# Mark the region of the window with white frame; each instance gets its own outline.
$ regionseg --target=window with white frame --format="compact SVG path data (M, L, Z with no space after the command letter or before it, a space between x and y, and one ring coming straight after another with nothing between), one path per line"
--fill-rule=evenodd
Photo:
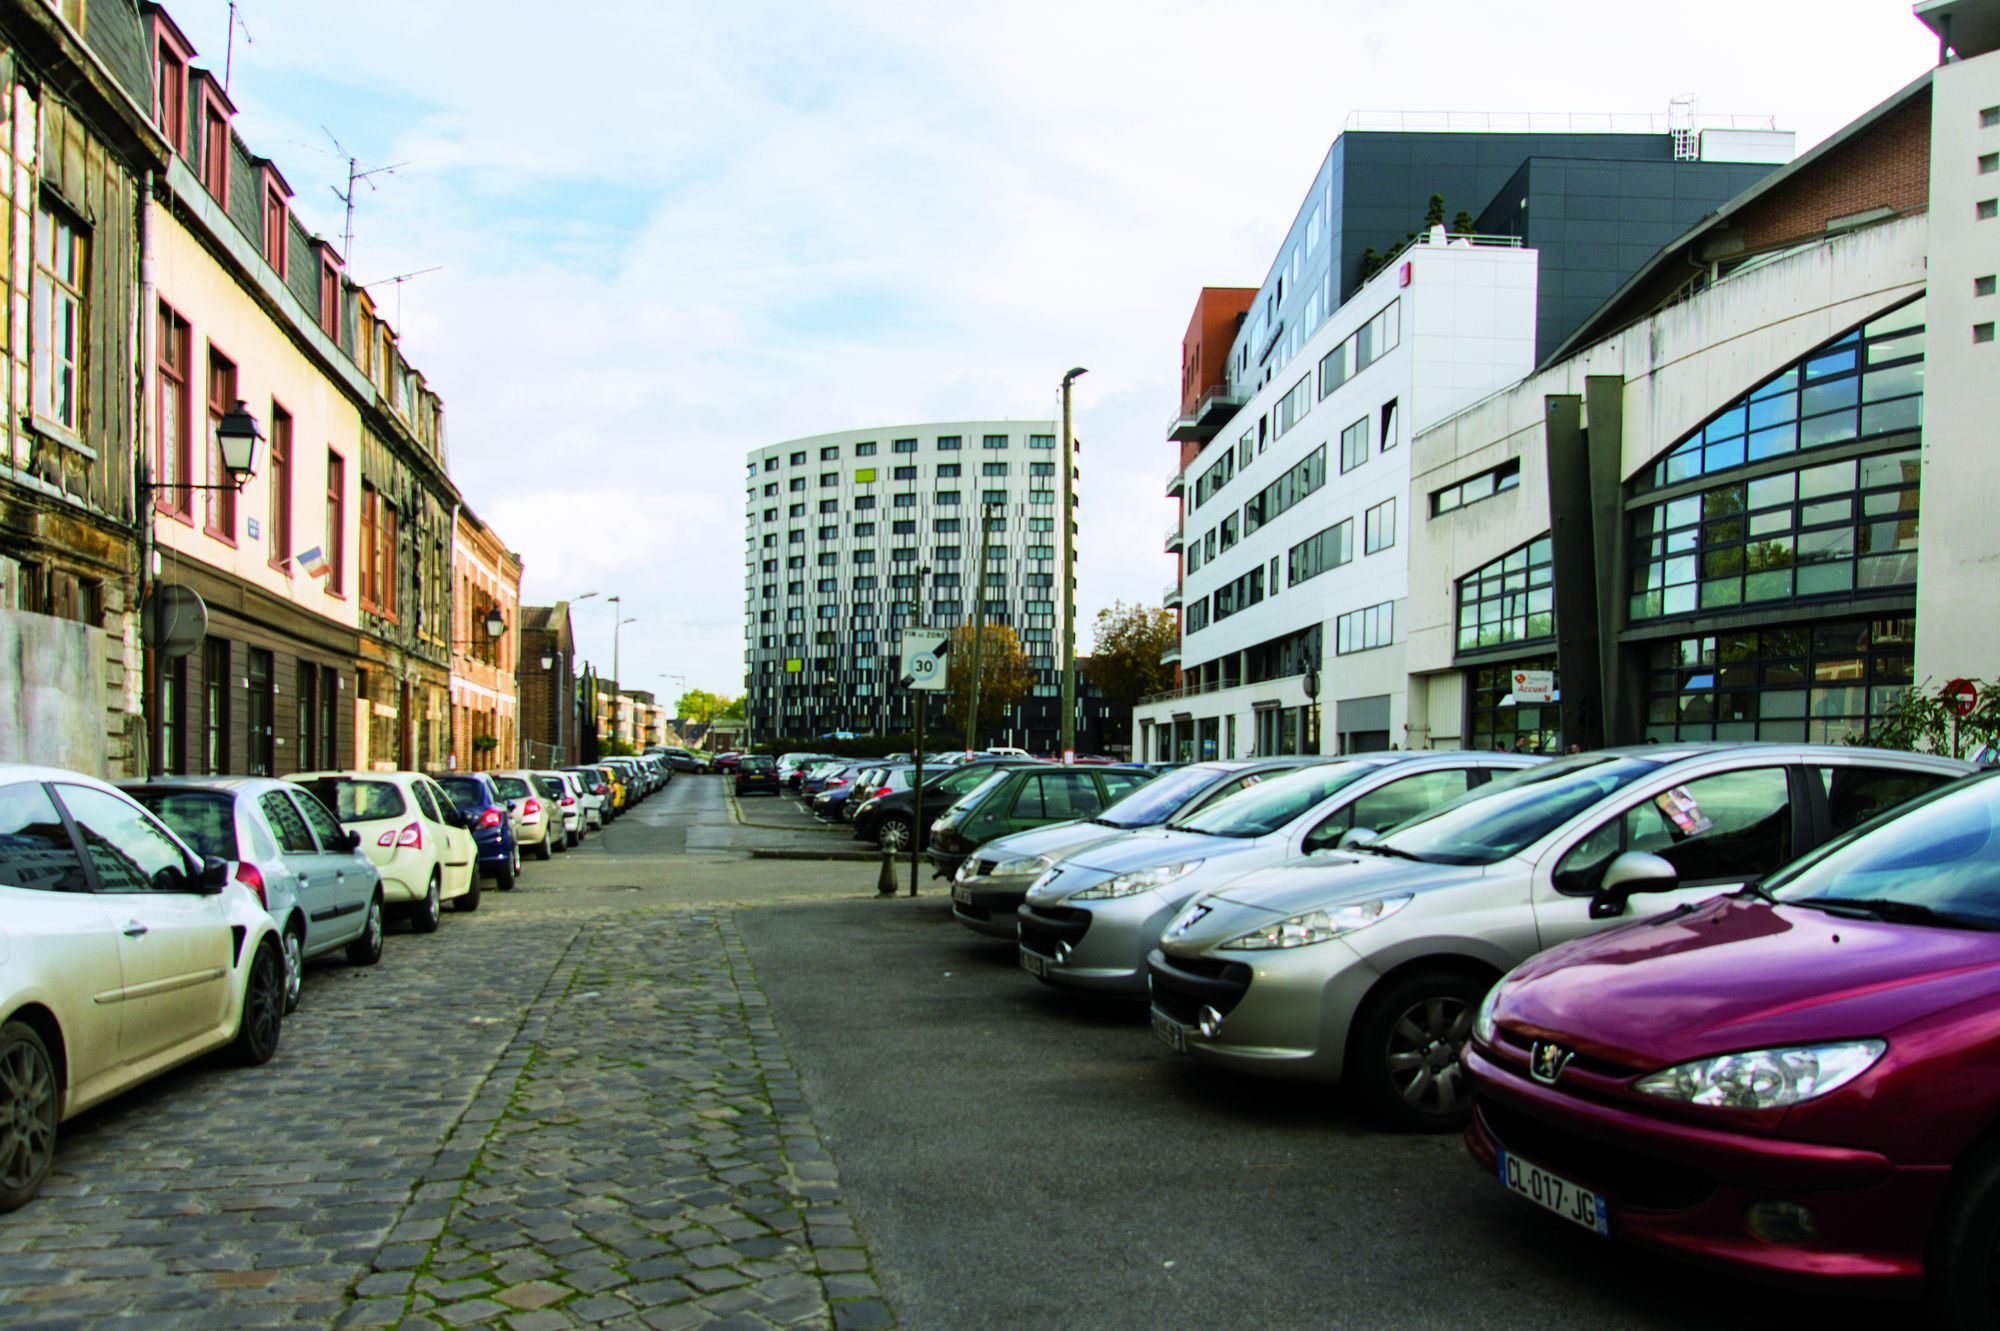
M1386 602L1339 616L1336 622L1336 654L1347 654L1389 646L1393 639L1393 602Z
M1369 457L1369 418L1364 416L1343 430L1341 435L1340 470L1344 473L1362 465Z
M64 214L45 205L38 209L33 301L34 324L32 346L34 414L69 431L79 431L85 310L86 239L81 230Z
M1370 554L1392 547L1396 540L1396 500L1392 498L1366 510L1364 517L1364 554Z

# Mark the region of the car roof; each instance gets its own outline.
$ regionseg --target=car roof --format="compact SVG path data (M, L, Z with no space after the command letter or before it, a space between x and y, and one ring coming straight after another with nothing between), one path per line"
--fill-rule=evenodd
M294 790L298 783L277 778L257 776L201 776L163 775L140 780L117 782L118 787L130 793L149 789L206 791L220 793L259 793L271 790Z
M1678 741L1672 744L1634 745L1587 751L1591 754L1642 759L1662 764L1735 754L1786 759L1801 762L1832 758L1885 760L1931 770L1966 773L1978 770L1975 763L1933 754L1856 745L1761 741L1727 742Z

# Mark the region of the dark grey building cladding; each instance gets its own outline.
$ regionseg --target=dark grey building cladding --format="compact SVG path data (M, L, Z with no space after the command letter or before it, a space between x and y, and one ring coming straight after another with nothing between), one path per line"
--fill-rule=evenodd
M1726 200L1778 169L1775 164L1675 160L1669 133L1425 132L1355 130L1335 139L1246 319L1243 337L1262 336L1249 352L1252 371L1316 289L1343 304L1361 284L1363 255L1371 248L1386 255L1422 227L1432 194L1444 197L1447 222L1462 210L1473 216L1477 233L1518 236L1539 252L1537 359L1543 359L1652 255ZM1317 246L1307 243L1316 207L1325 239ZM1310 254L1293 272L1291 255L1303 245ZM1329 268L1336 279L1326 291Z

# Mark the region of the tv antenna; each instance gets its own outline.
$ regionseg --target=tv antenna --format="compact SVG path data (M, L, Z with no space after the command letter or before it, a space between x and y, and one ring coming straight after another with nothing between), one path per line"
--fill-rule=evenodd
M396 325L399 329L402 323L401 296L402 285L415 278L442 270L442 264L375 280L371 283L358 284L363 290L382 285L394 285L396 293Z
M345 192L336 187L329 187L345 206L341 253L345 262L352 264L352 228L357 184L366 183L372 191L377 188L371 177L383 174L393 174L397 169L409 165L407 161L363 170L359 168L357 158L346 149L324 124L323 129L341 157L347 161L347 187Z
M236 32L240 27L247 46L255 43L245 21L241 18L236 0L230 0L228 7L228 20L225 56L224 92L228 92L233 62L233 43Z

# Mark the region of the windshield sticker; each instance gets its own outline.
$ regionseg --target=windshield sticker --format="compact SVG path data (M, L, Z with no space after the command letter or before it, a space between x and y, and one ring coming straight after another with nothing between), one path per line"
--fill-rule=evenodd
M1693 837L1712 829L1714 825L1711 819L1701 814L1697 800L1683 787L1676 787L1655 797L1654 804L1679 830L1683 836Z

